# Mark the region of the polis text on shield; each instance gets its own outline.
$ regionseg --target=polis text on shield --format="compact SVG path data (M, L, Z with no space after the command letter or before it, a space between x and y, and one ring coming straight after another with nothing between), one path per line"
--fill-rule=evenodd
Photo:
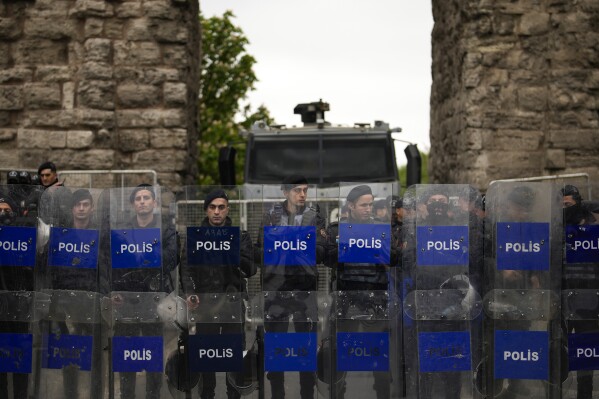
M132 244L134 243L128 244L121 244L120 248L122 253L128 252L129 253L149 253L153 252L153 248L152 243L146 242L142 242L144 243Z
M539 360L539 353L528 350L527 352L521 351L504 351L504 361L510 360L514 361L527 362L531 362L529 361L535 362Z
M369 239L355 238L350 238L349 241L349 248L353 247L371 249L378 249L382 248L382 240L373 237Z
M580 249L585 250L598 250L599 248L599 239L598 237L597 241L589 240L578 240L574 242L574 244L573 249L576 250Z
M531 253L536 253L540 252L541 248L541 243L533 242L532 240L527 243L506 243L505 248L506 252Z
M143 348L145 349L131 350L124 350L124 359L125 361L129 360L134 361L149 361L152 359L152 355L151 350L147 349Z
M427 250L431 250L433 249L437 251L448 250L459 250L460 248L460 241L451 239L448 241L428 241L427 244Z
M229 251L231 243L227 241L199 241L197 242L196 243L196 250L217 251Z
M294 241L274 241L274 248L275 250L280 249L286 251L303 251L307 250L307 242L298 239Z
M216 359L233 358L234 353L232 348L216 349L209 348L209 349L202 348L198 350L200 360L203 358Z
M60 242L58 246L58 251L60 252L75 253L84 253L86 254L90 252L90 244L87 244L83 242L77 243L79 244L71 243Z
M380 356L380 348L378 347L361 347L357 346L359 347L352 347L348 348L347 353L349 356L360 357L376 357Z
M28 242L19 240L17 241L0 241L0 248L5 251L20 252L27 252L28 250Z
M295 357L307 357L308 355L308 349L305 347L294 348L292 347L276 347L274 353L275 351L275 356L288 358Z

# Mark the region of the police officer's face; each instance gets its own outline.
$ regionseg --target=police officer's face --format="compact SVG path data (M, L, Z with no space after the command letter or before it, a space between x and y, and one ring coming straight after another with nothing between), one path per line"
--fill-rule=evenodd
M304 206L306 201L308 189L308 185L299 185L294 187L288 191L284 191L284 195L287 200L289 205L294 206L300 208Z
M209 204L206 211L208 219L210 225L215 226L219 226L223 225L225 221L229 211L228 201L223 198L216 198Z
M563 197L563 208L568 208L573 206L576 205L576 202L571 195L569 195Z
M349 208L353 219L360 221L366 221L370 219L372 212L374 200L373 196L369 194L360 196L355 202L349 202Z
M135 195L133 203L135 211L137 215L144 215L151 214L156 206L156 201L153 199L152 194L149 190L139 190Z
M41 184L45 187L49 186L55 182L57 178L57 173L53 171L50 169L42 169L39 175Z
M73 206L72 210L73 218L79 220L87 220L91 217L93 210L93 205L91 199L85 199L78 202Z

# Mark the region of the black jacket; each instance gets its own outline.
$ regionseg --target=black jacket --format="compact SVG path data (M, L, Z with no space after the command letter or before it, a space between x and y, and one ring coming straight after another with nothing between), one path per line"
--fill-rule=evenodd
M335 270L336 277L337 289L343 289L344 285L352 284L353 286L361 284L380 287L387 286L389 281L388 274L389 265L361 263L349 264L338 262L338 249L339 223L330 223L327 233L326 260L327 265ZM341 218L340 223L369 224L381 224L381 222L371 218L368 223L360 222L354 220L350 218ZM392 239L390 265L394 266L398 263L397 249L394 247Z
M247 231L241 231L240 240L240 265L214 265L192 266L187 265L181 268L181 272L182 284L184 292L188 294L192 293L196 294L201 293L217 293L246 291L246 278L250 277L256 273L256 267L254 261L254 247L250 236ZM201 223L201 227L210 227L207 216ZM224 226L231 226L233 221L227 216Z
M109 263L103 266L110 270L110 291L147 292L165 292L169 293L175 289L171 276L171 272L177 268L178 264L177 241L178 240L175 228L169 224L162 224L161 228L162 250L162 268L130 268L116 269L111 267L111 258L107 257ZM137 222L135 215L122 229L142 229ZM154 215L152 222L143 228L155 228L159 227L159 216Z
M306 206L300 210L296 215L290 215L287 209L287 201L275 204L263 215L261 228L257 242L257 248L263 250L263 236L264 226L291 226L296 225L296 217L301 217L301 221L300 226L316 226L316 263L322 263L324 259L326 240L325 241L326 227L326 221L322 217L318 206ZM263 290L270 291L312 290L316 289L317 273L317 268L314 266L268 266L262 268L263 282Z

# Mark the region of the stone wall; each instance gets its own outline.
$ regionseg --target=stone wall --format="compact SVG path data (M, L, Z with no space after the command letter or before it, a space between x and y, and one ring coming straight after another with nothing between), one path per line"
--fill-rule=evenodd
M450 183L470 183L484 190L490 181L498 179L587 172L596 183L599 175L599 0L432 0L435 24L432 35L433 56L431 102L431 147L429 171L432 181Z
M2 168L36 168L42 161L52 160L62 169L153 169L157 171L160 183L173 187L194 182L196 174L197 113L199 45L198 1L189 0L0 0L0 164Z

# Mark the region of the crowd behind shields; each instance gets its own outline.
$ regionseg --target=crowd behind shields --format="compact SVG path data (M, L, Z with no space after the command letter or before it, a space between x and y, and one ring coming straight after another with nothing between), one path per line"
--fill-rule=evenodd
M56 375L62 382L52 381L46 354L34 353L30 372L0 372L0 398L43 397L39 384L52 384L55 395L67 397L100 397L107 388L114 397L156 399L173 390L207 399L223 396L236 399L249 392L239 386L244 376L262 382L255 386L266 397L311 399L319 395L337 399L356 397L354 381L368 381L359 387L371 397L382 399L413 394L421 398L441 397L456 399L481 389L491 390L496 397L509 398L529 394L550 395L525 378L498 378L494 371L499 365L494 357L482 354L498 343L497 331L529 331L539 324L529 320L495 319L491 311L457 319L460 308L482 303L496 288L526 292L545 289L598 290L599 282L598 262L569 262L567 232L587 230L596 233L597 217L575 185L565 185L558 190L562 210L545 221L560 226L563 236L550 242L562 242L560 266L546 269L504 266L500 258L501 247L496 240L502 225L525 226L539 222L539 207L547 203L543 195L534 184L513 184L490 209L478 191L468 186L432 185L407 189L402 196L377 192L374 184L351 184L340 188L337 219L321 212L315 189L303 175L289 175L282 180L278 198L267 198L262 206L261 225L255 237L235 224L230 213L235 190L225 187L194 188L200 201L197 209L203 216L198 222L173 220L173 215L162 214L162 189L145 183L129 189L102 190L71 188L61 181L55 164L45 161L38 169L39 185L5 185L0 192L0 223L2 227L35 229L38 225L62 229L65 233L96 232L98 251L91 267L55 264L53 243L57 236L42 237L35 249L37 256L34 264L17 264L7 255L0 267L0 291L6 299L14 292L83 291L109 298L113 320L99 319L91 323L74 321L62 305L51 302L50 314L37 323L1 320L0 333L7 337L41 334L47 336L92 337L89 374L84 374L82 365L64 365ZM134 298L145 298L144 294L159 294L158 299L173 292L182 298L189 315L218 315L218 308L209 308L209 297L233 298L242 317L235 321L199 319L183 324L178 334L196 346L203 336L239 341L240 358L257 351L260 371L241 369L241 380L224 368L196 372L197 383L192 387L172 383L162 368L138 371L120 358L116 347L134 337L155 339L168 356L167 339L173 330L157 317L153 322L140 317L141 308ZM460 372L423 368L425 347L420 341L424 333L432 336L457 331L468 331L471 364ZM422 259L422 226L432 231L466 231L469 243L465 260L455 262L441 252L433 265ZM387 337L388 366L352 362L351 352L341 353L341 340L375 333ZM229 244L237 253L231 259L222 254L211 262L193 252L180 227L215 235L232 232ZM269 352L286 333L317 338L320 345L306 346L315 358L288 369ZM465 292L459 305L447 303L447 309L426 309L419 320L410 320L401 308L414 293L444 290ZM553 343L557 337L599 333L596 309L574 309L575 317L546 325ZM353 253L347 244L348 234L380 234L389 241L374 255ZM591 398L599 388L593 385L594 368L571 369L577 399ZM249 300L248 281L260 271L262 324L247 318ZM149 237L158 232L141 254L133 254L126 263L114 243L136 235ZM316 294L323 267L328 268L327 294L331 294L332 312L322 315ZM299 241L306 237L314 239L300 251L272 255L272 244L278 240ZM482 375L480 386L474 386L468 376L475 370ZM322 366L323 357L328 357L326 377L315 369ZM0 307L0 317L9 318L9 311ZM552 360L557 354L550 345L549 354Z

